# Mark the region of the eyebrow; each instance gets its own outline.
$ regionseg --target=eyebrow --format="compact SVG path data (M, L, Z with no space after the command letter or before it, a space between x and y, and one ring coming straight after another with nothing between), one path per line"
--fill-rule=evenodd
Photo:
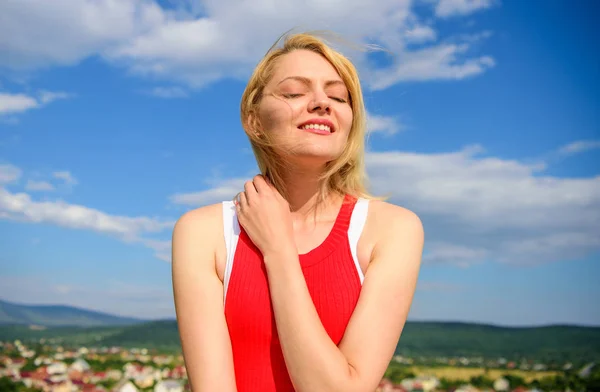
M299 76L291 76L285 78L278 83L278 85L284 82L285 81L290 79L299 81L307 85L311 85L311 80L305 77ZM341 80L337 79L339 80L329 80L325 82L325 87L329 87L328 86L341 84L341 85L345 86L345 83Z

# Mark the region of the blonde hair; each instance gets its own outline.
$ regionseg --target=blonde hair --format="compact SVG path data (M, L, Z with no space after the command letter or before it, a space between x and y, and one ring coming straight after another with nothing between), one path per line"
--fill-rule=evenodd
M286 54L296 50L308 50L323 56L336 70L348 89L353 116L353 120L345 148L339 157L327 163L326 168L320 178L320 201L324 201L331 191L342 195L349 194L355 197L374 198L366 190L366 175L364 159L366 128L366 113L358 73L351 61L313 34L307 33L288 35L280 48L275 48L284 36L278 39L258 64L249 80L241 99L241 118L243 127L250 141L259 169L285 198L287 194L282 176L284 162L274 149L274 145L267 135L259 133L258 110L264 89L272 76L278 59Z

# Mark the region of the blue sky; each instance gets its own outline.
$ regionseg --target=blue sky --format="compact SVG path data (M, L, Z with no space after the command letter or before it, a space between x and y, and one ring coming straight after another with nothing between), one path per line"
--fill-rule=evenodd
M69 304L124 315L151 318L174 317L170 278L170 235L175 220L188 209L231 198L257 169L239 122L239 99L252 68L279 35L291 28L332 30L354 43L383 45L392 54L359 52L349 45L338 45L359 67L369 113L368 168L372 193L390 195L390 201L414 210L424 221L426 236L423 266L409 319L474 321L504 325L536 325L556 323L600 325L600 313L597 309L600 244L600 75L597 42L599 6L588 1L387 0L332 2L279 1L275 9L269 1L109 1L59 0L51 2L31 1L0 2L0 298L21 303Z

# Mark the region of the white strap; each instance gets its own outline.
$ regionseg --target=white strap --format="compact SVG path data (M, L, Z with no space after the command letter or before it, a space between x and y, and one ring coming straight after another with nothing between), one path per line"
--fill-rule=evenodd
M239 237L240 231L239 223L237 219L235 206L233 201L222 201L223 209L223 218L224 234L227 252L227 256L224 274L224 306L225 304L227 291L233 267L234 258Z
M359 240L364 228L368 213L369 199L359 198L356 203L353 210L348 230L348 236L351 253L362 285L364 279L364 275L359 263L357 253L357 249Z

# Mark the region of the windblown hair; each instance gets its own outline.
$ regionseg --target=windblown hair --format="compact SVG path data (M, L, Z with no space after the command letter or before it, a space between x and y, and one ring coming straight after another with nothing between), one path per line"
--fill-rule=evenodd
M286 162L276 153L274 144L268 136L259 132L258 109L265 87L272 77L279 58L295 50L308 50L323 56L336 70L348 89L353 116L352 124L347 143L341 155L333 161L328 162L321 176L320 201L324 200L329 193L348 194L357 197L373 198L366 190L366 175L364 162L366 127L366 112L357 70L348 58L332 48L314 34L302 33L286 36L282 47L276 48L283 36L276 41L256 67L241 98L241 119L243 127L249 139L259 168L262 174L267 177L285 198L287 194L282 176L283 168Z

